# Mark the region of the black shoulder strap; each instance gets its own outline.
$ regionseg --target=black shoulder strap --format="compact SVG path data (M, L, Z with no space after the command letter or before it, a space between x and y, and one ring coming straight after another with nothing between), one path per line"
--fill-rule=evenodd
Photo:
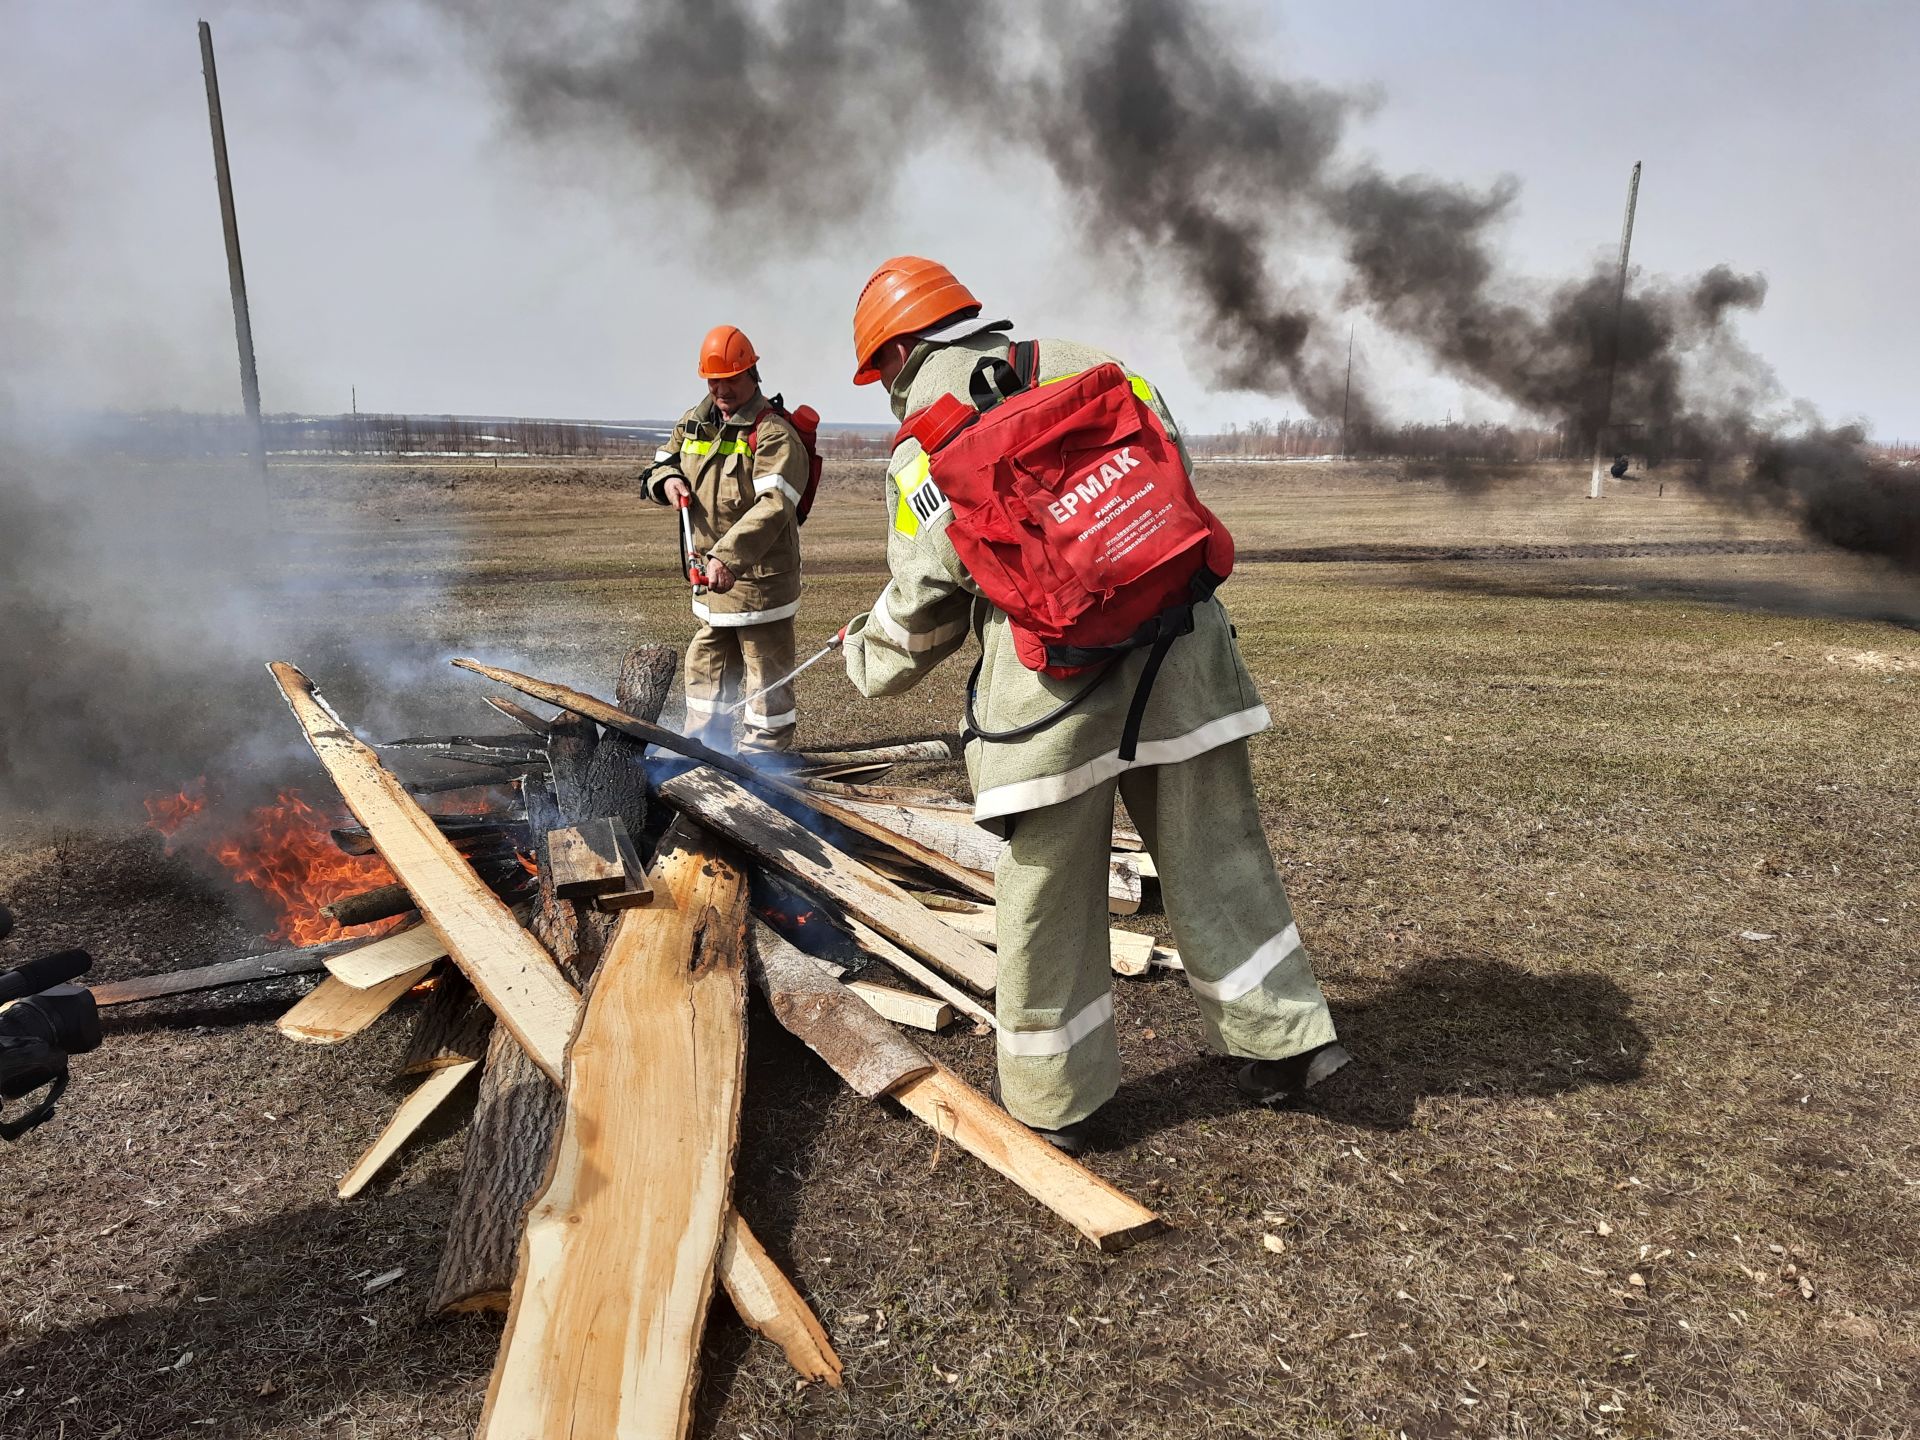
M1014 341L1009 345L1008 360L1016 375L1021 389L1029 388L1036 382L1039 371L1039 342L1035 340Z

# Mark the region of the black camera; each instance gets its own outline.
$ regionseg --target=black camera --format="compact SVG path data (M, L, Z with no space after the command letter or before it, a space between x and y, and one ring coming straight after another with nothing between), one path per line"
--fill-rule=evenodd
M97 1007L90 990L68 983L91 967L91 957L83 950L71 949L42 956L0 974L0 1103L23 1098L43 1089L47 1092L19 1119L0 1119L0 1139L13 1140L47 1119L68 1085L68 1055L92 1051L101 1041ZM12 914L0 905L0 939L13 929Z

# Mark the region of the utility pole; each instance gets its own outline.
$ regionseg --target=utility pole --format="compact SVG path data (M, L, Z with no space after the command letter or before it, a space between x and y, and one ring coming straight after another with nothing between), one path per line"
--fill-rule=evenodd
M1342 459L1350 458L1349 434L1348 425L1350 412L1351 378L1355 324L1350 322L1349 346L1346 365L1345 386L1343 398L1342 441Z
M267 471L267 452L250 319L211 30L204 19L197 24L206 92L239 360L243 403L251 429L256 467L264 483Z
M1603 395L1595 436L1589 495L1594 500L1602 499L1604 478L1611 463L1607 451L1619 348L1621 318L1628 275L1629 258L1642 165L1637 161L1632 172L1622 233L1616 293L1611 329L1608 336Z

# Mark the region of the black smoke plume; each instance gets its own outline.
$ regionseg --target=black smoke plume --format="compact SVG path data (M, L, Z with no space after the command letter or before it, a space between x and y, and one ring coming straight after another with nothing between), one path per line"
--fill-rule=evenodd
M1342 413L1344 316L1361 313L1456 377L1589 441L1607 409L1603 360L1618 349L1612 415L1633 421L1645 447L1687 460L1729 498L1783 505L1838 544L1902 558L1920 489L1891 470L1869 484L1847 478L1872 469L1844 431L1824 432L1783 464L1764 449L1780 388L1728 323L1764 300L1765 280L1720 266L1687 280L1635 279L1615 329L1613 267L1551 283L1510 274L1496 242L1519 191L1511 179L1481 190L1425 176L1393 176L1342 151L1359 99L1254 67L1238 34L1239 13L1181 0L1116 0L1025 7L1010 0L669 0L630 6L571 0L531 7L504 0L438 0L498 79L518 129L595 161L575 168L596 179L631 155L717 224L708 238L750 236L745 252L774 263L870 220L893 192L895 178L932 145L1037 156L1073 201L1091 247L1175 285L1191 303L1214 377L1223 385L1294 397L1318 417ZM1381 416L1380 401L1361 383L1351 407L1360 434ZM1344 275L1332 282L1289 257L1332 251ZM1019 234L1018 202L955 197L954 203L1004 205L1010 238Z

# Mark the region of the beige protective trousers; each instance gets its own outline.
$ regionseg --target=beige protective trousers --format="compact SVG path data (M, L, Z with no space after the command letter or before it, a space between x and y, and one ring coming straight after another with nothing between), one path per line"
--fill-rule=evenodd
M729 707L792 671L796 663L794 619L790 618L748 626L724 626L702 623L689 645L686 658L685 689L688 727L696 737L717 749L733 750L733 717ZM739 712L741 751L769 752L790 750L796 733L797 717L793 688L786 684L758 698Z
M1282 1059L1335 1039L1333 1022L1298 935L1257 811L1246 743L1237 740L1180 763L1126 771L1116 786L1158 869L1164 902L1209 1044L1219 1052L1256 1058ZM1052 1130L1085 1118L1114 1095L1120 1078L1107 932L1107 881L1116 781L1110 780L1072 799L1018 815L996 872L998 1069L1005 1108L1026 1124Z

